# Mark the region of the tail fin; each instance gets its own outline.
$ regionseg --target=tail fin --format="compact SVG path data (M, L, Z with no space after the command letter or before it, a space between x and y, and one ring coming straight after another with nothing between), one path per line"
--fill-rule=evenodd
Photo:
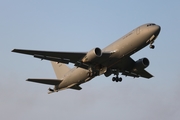
M58 79L62 79L64 76L70 69L66 64L54 62L51 62L52 65L55 72L56 76Z

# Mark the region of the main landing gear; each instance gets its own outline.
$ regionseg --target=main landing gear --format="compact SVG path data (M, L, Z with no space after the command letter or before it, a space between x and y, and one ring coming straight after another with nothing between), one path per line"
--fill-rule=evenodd
M120 76L119 75L119 71L116 71L115 73L116 77L113 77L112 79L113 83L114 81L118 82L122 82L122 78L117 76Z
M112 79L113 83L114 81L118 82L122 82L122 78L120 77L121 78L117 77L113 77Z

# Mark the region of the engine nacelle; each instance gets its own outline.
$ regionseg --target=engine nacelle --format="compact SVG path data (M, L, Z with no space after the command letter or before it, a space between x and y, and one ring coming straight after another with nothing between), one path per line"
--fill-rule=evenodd
M147 58L144 58L137 60L133 68L133 71L136 71L144 69L149 66L150 63L148 59Z
M102 53L101 49L97 47L98 48L95 48L88 52L84 58L83 57L82 62L87 63L88 62L92 62L95 58L100 57L101 57Z

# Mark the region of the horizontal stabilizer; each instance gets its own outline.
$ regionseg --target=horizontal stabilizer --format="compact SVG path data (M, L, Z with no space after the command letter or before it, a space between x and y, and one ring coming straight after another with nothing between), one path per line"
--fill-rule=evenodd
M69 88L76 90L81 90L82 89L79 85L75 85Z
M82 88L78 85L80 84L73 83L75 84L71 84L71 85L66 88L68 88L76 90L81 90Z
M61 83L62 81L63 80L55 79L27 79L27 81L40 83L44 84L53 85L57 85Z

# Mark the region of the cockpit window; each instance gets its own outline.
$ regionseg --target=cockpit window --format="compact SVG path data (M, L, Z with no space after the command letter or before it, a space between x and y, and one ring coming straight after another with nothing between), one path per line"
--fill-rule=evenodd
M150 26L157 25L155 24L148 24L147 27Z

